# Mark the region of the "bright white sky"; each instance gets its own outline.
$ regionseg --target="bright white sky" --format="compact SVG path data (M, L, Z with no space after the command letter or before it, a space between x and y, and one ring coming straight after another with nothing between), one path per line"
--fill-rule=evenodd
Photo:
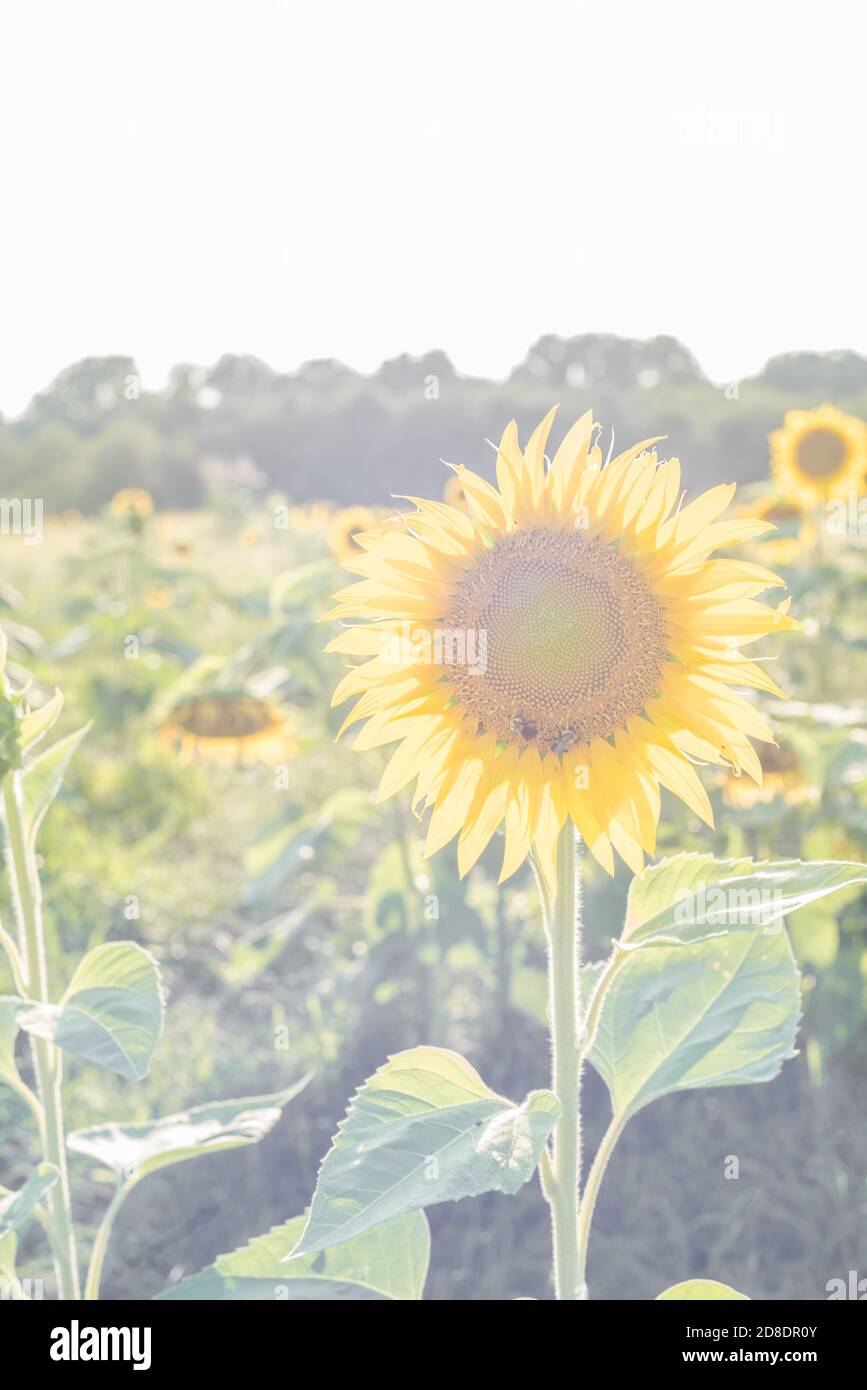
M0 409L12 415L63 366L88 354L130 353L153 386L179 361L210 363L225 351L254 353L284 371L311 357L335 356L364 371L399 353L444 348L462 371L503 376L543 332L674 333L717 380L746 376L777 350L848 347L867 352L864 197L864 8L846 0L242 0L4 0L0 30L3 59L0 87Z

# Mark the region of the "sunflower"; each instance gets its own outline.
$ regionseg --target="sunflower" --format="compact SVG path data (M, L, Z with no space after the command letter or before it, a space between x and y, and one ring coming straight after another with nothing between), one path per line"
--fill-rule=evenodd
M424 852L432 854L459 833L458 866L466 874L502 823L506 834L501 882L516 870L532 849L548 884L553 887L557 838L569 817L599 862L613 874L615 850L637 873L654 849L662 786L672 791L710 825L713 811L692 761L704 761L746 772L760 784L763 771L749 737L774 742L769 726L749 701L728 687L740 685L782 695L776 684L739 649L771 631L797 626L784 610L761 605L753 596L782 580L756 563L709 557L713 549L749 540L771 529L768 523L749 520L716 521L734 495L734 485L715 487L681 510L679 461L658 462L649 439L603 465L590 412L571 428L548 466L545 456L553 409L521 450L513 421L498 446L496 489L464 466L457 467L470 512L415 497L403 531L361 537L359 554L345 563L362 580L340 593L331 618L364 620L334 638L329 650L369 658L342 678L333 703L361 695L342 727L367 719L355 745L363 750L400 740L381 780L380 799L416 780L415 804L433 806Z
M370 508L363 506L354 506L340 511L335 515L329 528L329 544L332 552L338 560L345 561L353 555L361 553L357 537L362 533L375 530L379 524L376 513Z
M786 414L784 426L770 435L772 473L781 491L798 498L808 505L819 506L828 499L845 497L851 491L857 491L867 468L867 425L860 419L847 415L830 405L825 404L813 411L793 410Z
M146 489L132 487L122 489L115 493L109 504L109 510L112 515L122 520L134 520L140 523L145 522L154 512L154 503L151 495Z
M262 763L272 766L288 762L297 755L298 749L287 715L269 702L243 691L209 691L178 701L160 725L160 741L164 747L178 750L181 761L190 761L195 757L226 764L243 764Z
M809 783L796 750L787 740L781 739L778 744L762 744L758 751L763 773L761 786L730 773L721 775L723 796L730 806L740 810L749 809L759 804L768 804L780 797L787 805L798 805L815 799L819 789Z
M771 523L780 533L761 538L758 543L763 556L771 563L790 565L815 542L816 532L814 523L799 501L770 492L743 509L742 514Z

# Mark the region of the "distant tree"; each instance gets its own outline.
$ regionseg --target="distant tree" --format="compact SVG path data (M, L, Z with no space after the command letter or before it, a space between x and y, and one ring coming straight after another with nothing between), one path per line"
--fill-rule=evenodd
M24 424L28 430L49 423L66 424L83 434L97 430L111 413L129 406L141 397L140 377L134 359L126 356L89 357L63 370L45 391L35 395L25 415Z

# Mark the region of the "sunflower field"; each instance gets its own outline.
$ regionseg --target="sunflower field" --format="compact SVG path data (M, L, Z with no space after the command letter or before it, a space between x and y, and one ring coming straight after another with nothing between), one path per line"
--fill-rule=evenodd
M430 495L357 500L273 491L257 471L213 465L200 494L167 506L139 468L79 511L47 503L39 537L23 524L2 535L0 778L5 861L0 900L0 1276L13 1296L101 1300L610 1300L847 1298L851 1270L867 1272L867 1117L860 1101L867 1058L867 797L866 424L847 408L800 397L750 443L767 463L741 486L703 473L649 426L625 446L589 408L502 419L495 444L438 471Z

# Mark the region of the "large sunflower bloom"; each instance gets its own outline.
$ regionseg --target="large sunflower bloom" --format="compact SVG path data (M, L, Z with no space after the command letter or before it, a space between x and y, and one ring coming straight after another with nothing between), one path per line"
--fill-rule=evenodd
M814 411L792 410L786 414L783 427L770 434L771 464L774 479L782 492L799 498L807 505L818 506L830 498L845 498L850 491L857 491L867 469L867 425L860 419L845 414L832 405L825 404Z
M456 467L470 511L413 497L404 530L358 536L361 553L345 565L362 580L340 593L332 618L366 620L335 637L329 649L368 658L340 681L333 703L361 695L343 726L367 719L355 746L365 749L401 740L382 777L380 799L416 780L415 802L434 806L424 851L430 855L459 833L458 865L466 874L502 823L506 831L501 880L514 873L533 847L547 883L554 885L556 841L570 817L595 857L611 873L616 850L636 873L654 847L662 786L672 791L710 825L713 812L692 760L723 765L761 781L761 765L749 737L774 742L764 718L731 684L782 694L764 670L741 654L741 645L795 623L783 612L755 602L754 594L783 581L755 563L708 557L715 548L750 540L772 527L752 520L716 521L734 495L734 485L715 487L680 510L680 463L658 461L647 440L603 465L590 412L573 425L548 466L545 451L553 409L521 450L514 421L506 428L497 453L498 490L464 467Z

